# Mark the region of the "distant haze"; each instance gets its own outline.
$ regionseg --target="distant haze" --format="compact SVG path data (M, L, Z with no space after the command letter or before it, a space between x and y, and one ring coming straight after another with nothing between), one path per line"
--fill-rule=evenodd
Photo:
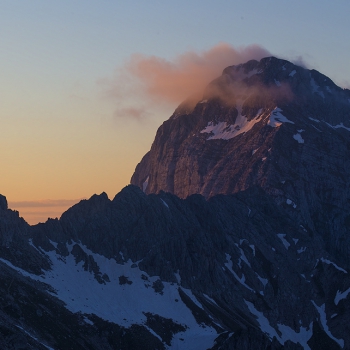
M9 202L8 204L10 208L16 208L29 224L35 224L39 222L45 222L49 218L59 218L63 212L72 206L78 203L81 199L71 200L49 200L27 201Z

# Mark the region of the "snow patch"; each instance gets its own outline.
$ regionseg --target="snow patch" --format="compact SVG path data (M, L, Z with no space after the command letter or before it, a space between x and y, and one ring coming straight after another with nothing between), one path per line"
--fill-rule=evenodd
M297 143L304 143L304 140L301 135L302 132L306 130L301 129L296 131L298 131L298 133L294 135L293 134L293 139L297 141L299 142Z
M242 115L242 104L237 105L238 114L234 125L227 124L227 122L215 122L211 121L204 129L199 132L202 133L208 133L212 135L207 138L207 140L221 139L226 140L231 139L241 134L243 134L251 130L254 125L259 122L261 117L262 109L260 109L256 115L256 117L249 121L246 117Z
M306 251L307 247L301 247L301 248L297 250L297 253L301 254L302 253L305 251Z
M41 254L45 254L45 253L41 248L40 246L38 247L35 246L32 241L32 239L31 237L28 241L29 245L33 247L35 250Z
M22 327L18 325L14 325L18 328L22 330L26 334L30 337L36 341L40 344L44 346L46 349L50 350L54 350L54 349L44 344L37 339L39 338L37 338L31 334Z
M320 320L324 330L328 336L340 345L342 349L344 346L344 340L342 339L338 339L333 336L330 331L327 324L327 319L325 309L325 304L320 305L322 306L317 306L317 305L312 299L311 301L312 303L318 312L320 316Z
M303 231L306 232L307 232L307 231L303 225L300 225L300 229L301 227Z
M254 75L257 74L259 74L263 72L263 70L254 69L252 70L246 74L246 77L249 78Z
M203 293L204 297L217 306L218 306L214 299L213 299L206 294Z
M290 72L289 76L292 77L296 74L296 70L292 70L294 71Z
M281 123L289 123L294 124L294 122L293 122L288 119L281 113L282 111L283 110L278 107L276 107L271 113L267 125L271 126L272 127L279 127L283 124Z
M175 350L189 349L194 350L201 350L211 348L215 345L215 339L219 336L213 328L208 329L200 327L200 328L191 329L187 329L186 332L181 332L174 335L172 340L170 349ZM204 334L201 330L205 330Z
M162 338L152 329L146 325L143 326L148 330L148 331L162 342Z
M255 256L255 246L253 245L249 245L253 252L253 256Z
M241 278L237 275L233 269L233 264L232 259L230 255L226 253L226 261L225 265L231 273L232 273L236 280L246 288L254 293L255 291L251 288L245 283L245 276L242 272L242 276Z
M83 318L85 323L92 325L94 325L94 324L91 320L86 317Z
M313 93L317 93L318 94L323 98L325 97L323 92L319 90L320 87L318 86L313 78L311 78L310 81L310 83L312 90Z
M270 324L268 320L263 314L262 312L258 311L252 303L244 299L245 302L251 314L252 314L257 317L257 321L259 324L261 331L268 335L271 340L275 336L280 342L280 338L277 332Z
M123 254L120 250L119 254L121 257L124 262L125 260L125 259Z
M298 207L297 206L292 200L288 199L286 199L286 204L288 205L292 205L294 209Z
M308 328L302 327L300 327L300 331L298 332L295 331L291 328L285 325L281 324L277 324L278 328L281 333L281 344L283 344L287 341L289 340L293 342L293 343L297 343L301 344L304 350L310 350L310 348L307 343L310 339L313 333L312 329L313 323L312 321Z
M169 210L169 207L167 203L162 199L161 200L165 207L167 207Z
M275 79L274 80L275 83L279 88L281 85L280 81L279 81Z
M331 264L332 265L338 270L346 274L347 274L347 271L344 269L338 266L338 265L331 261L327 259L321 258L320 260L325 263L327 264Z
M199 308L204 309L203 306L197 299L193 294L191 290L189 289L182 288L182 290Z
M241 255L241 259L251 268L251 264L250 263L245 255L244 251L236 244L235 243L236 247L240 250Z
M145 192L147 188L149 180L149 176L147 176L147 177L143 184L143 192Z
M325 122L328 126L334 129L342 128L348 130L346 131L350 131L350 128L349 127L345 127L342 122L339 124L334 126L326 122Z
M178 285L167 282L162 282L164 286L162 293L156 293L151 285L160 278L156 276L148 276L146 272L140 270L130 259L123 264L119 264L113 259L109 259L93 252L83 245L79 244L85 253L93 257L100 269L101 274L107 273L110 281L105 284L100 284L90 272L84 270L83 261L76 264L75 258L71 253L74 243L67 246L70 253L66 258L53 251L45 253L52 262L51 271L45 271L45 275L39 276L29 273L13 265L4 259L0 260L23 275L51 286L56 292L48 292L64 302L67 309L75 313L79 312L86 315L93 314L105 320L127 327L133 324L145 324L147 319L144 313L150 312L166 318L171 318L176 322L187 326L186 331L174 336L171 348L176 349L176 343L187 344L205 343L205 346L195 346L191 348L200 350L212 346L217 335L215 329L198 325L192 313L182 301L178 289ZM131 283L120 284L119 276L126 276ZM186 290L186 294L194 301L195 299L191 292ZM184 342L178 339L183 338Z
M320 120L309 117L308 119L309 119L318 123L320 122Z
M285 239L286 235L287 234L277 234L277 235L280 239L287 250L289 249L290 243Z
M350 293L350 289L349 287L346 291L342 292L341 292L338 290L335 297L334 301L335 305L338 305L339 301L343 299L346 299L349 293Z
M50 244L52 244L55 248L56 249L57 249L58 243L55 242L50 239L49 240Z
M302 137L300 133L296 133L298 134L293 135L293 137L297 142L301 144L304 143L304 139Z
M281 337L275 329L270 325L269 321L262 312L258 311L252 303L244 300L249 309L250 313L257 317L257 321L259 324L261 330L271 339L275 336L279 343L283 345L286 341L290 340L294 343L300 343L305 350L310 350L310 349L307 343L312 335L312 322L308 328L301 327L299 332L294 331L293 329L285 325L281 324L277 324L278 329L281 333Z
M174 274L176 278L179 285L181 285L181 277L179 273L179 270L176 270L178 271Z
M257 273L255 273L257 277L263 285L264 287L265 288L268 282L268 279L264 278L263 278Z
M43 277L44 276L39 276L29 273L26 271L20 268L15 266L10 262L2 258L0 258L1 263L2 262L14 270L20 273L24 276L26 277L30 277L32 279L38 281L42 281Z

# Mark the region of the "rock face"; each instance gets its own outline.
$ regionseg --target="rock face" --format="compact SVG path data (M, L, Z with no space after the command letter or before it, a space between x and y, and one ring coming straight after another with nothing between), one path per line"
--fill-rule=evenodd
M327 77L317 71L304 69L284 60L271 57L226 68L221 76L208 86L201 101L192 109L182 104L158 130L151 149L137 166L130 182L148 193L157 193L162 190L184 198L197 192L209 198L217 194L228 194L242 191L257 185L273 198L277 204L285 208L290 216L300 224L323 237L329 252L340 255L346 264L350 265L350 201L349 179L350 175L350 91L337 86Z
M49 268L49 263L38 252L32 245L28 244L30 237L29 233L30 227L24 220L23 218L20 218L18 212L14 211L8 209L6 197L0 195L0 257L5 259L18 267L23 268L32 273L37 274L41 274L41 268Z

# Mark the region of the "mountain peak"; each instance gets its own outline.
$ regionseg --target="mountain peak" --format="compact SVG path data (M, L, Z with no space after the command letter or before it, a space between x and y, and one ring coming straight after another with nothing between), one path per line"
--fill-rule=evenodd
M131 183L137 185L147 193L156 192L162 190L172 192L182 197L195 193L200 193L207 197L220 193L232 193L246 188L258 181L255 176L243 180L232 175L230 165L238 162L239 166L233 171L238 177L238 172L251 172L252 160L257 167L256 149L275 150L277 144L273 141L283 137L288 137L294 146L302 145L307 148L310 144L304 140L304 136L309 139L318 138L321 132L343 135L348 138L350 129L350 97L348 92L335 85L332 80L315 70L309 70L284 60L273 57L267 57L258 61L252 60L242 64L225 68L222 75L210 83L204 93L203 98L190 108L184 102L175 112L159 129L151 150L137 167ZM224 182L216 185L220 172L226 173ZM230 162L218 168L218 164L230 154ZM217 144L218 140L234 141L224 145ZM191 171L186 168L198 163ZM211 172L215 168L218 172L215 176ZM266 173L267 168L263 166L262 174ZM267 159L267 153L261 157Z
M189 110L182 106L158 130L151 149L136 167L131 183L138 186L146 193L170 192L182 198L198 193L208 198L218 194L231 194L246 190L254 186L260 187L274 198L279 205L286 207L291 216L302 225L339 238L347 232L344 223L350 209L350 205L347 200L350 196L347 180L350 176L350 92L335 85L332 80L316 70L310 70L274 57L266 57L259 61L251 60L246 63L225 68L222 75L208 85L201 100ZM340 240L328 240L331 251L338 250L345 256ZM336 216L336 221L330 219L323 227L316 218L320 215L329 218Z

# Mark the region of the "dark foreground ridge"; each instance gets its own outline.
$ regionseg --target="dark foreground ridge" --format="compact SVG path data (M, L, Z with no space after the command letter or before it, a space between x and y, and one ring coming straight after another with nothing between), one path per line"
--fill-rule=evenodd
M260 188L255 187L233 195L218 195L206 200L200 194L181 199L169 193L145 195L138 187L130 185L122 190L112 201L104 194L82 201L63 214L61 218L31 227L9 209L2 209L0 213L1 232L8 232L5 245L1 234L0 343L5 348L43 349L47 346L56 349L100 349L102 343L104 349L165 349L170 348L197 349L330 349L349 348L349 306L350 280L349 273L335 257L326 252L322 238L298 224ZM16 228L28 232L25 237ZM23 256L32 262L26 266Z

